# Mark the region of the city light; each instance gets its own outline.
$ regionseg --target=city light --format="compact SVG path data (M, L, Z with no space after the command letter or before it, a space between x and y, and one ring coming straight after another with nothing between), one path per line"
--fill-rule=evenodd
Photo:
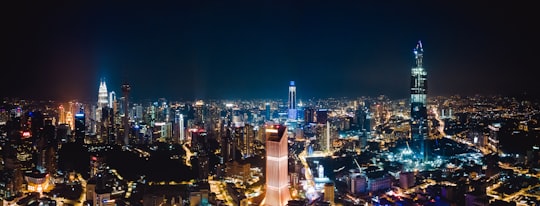
M443 6L403 2L393 6L355 2L337 4L312 2L308 5L288 2L212 3L173 2L166 5L111 3L91 5L44 3L33 7L15 1L5 4L7 20L3 25L5 38L0 110L0 205L57 205L61 206L154 205L237 205L242 206L375 205L540 205L540 93L535 68L539 35L534 28L535 5L523 3L489 4L456 2Z

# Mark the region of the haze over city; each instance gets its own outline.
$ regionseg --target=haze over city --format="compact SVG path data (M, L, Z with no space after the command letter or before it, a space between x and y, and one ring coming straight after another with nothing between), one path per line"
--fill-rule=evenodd
M282 98L282 93L276 88L293 79L302 87L300 98L386 95L402 99L408 95L409 73L414 63L411 59L411 43L422 39L426 53L425 67L429 72L431 95L463 95L486 94L518 95L524 93L538 96L533 73L535 69L539 34L534 28L534 20L539 15L525 2L461 2L401 1L384 3L351 1L341 2L309 1L182 1L156 4L142 2L10 2L3 6L2 23L5 31L2 40L7 55L0 64L7 78L0 82L2 96L47 99L78 99L91 100L100 78L107 78L110 89L119 90L121 83L128 82L133 86L133 97L137 99L165 97L173 99L218 98Z

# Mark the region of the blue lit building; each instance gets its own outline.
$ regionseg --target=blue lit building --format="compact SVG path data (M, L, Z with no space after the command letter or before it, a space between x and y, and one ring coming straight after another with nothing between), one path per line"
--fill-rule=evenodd
M295 83L294 81L290 81L289 89L288 102L288 119L291 120L296 120L297 118L297 112L296 108L297 104L296 101L296 88Z
M410 121L412 144L415 150L421 154L424 161L429 159L428 149L425 143L428 137L427 107L427 73L422 64L423 62L423 50L421 41L418 42L413 52L414 52L416 64L411 71L411 89L410 87L411 95L411 117Z
M267 121L271 119L271 108L270 103L266 103L265 106L265 120Z

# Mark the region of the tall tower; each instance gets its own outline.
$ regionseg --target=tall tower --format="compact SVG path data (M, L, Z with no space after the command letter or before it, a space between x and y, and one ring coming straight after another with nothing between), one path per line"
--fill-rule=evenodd
M423 50L421 41L419 41L413 51L415 56L416 65L412 68L411 73L411 120L410 124L411 132L411 136L413 143L413 145L419 153L423 155L423 160L426 161L429 159L428 149L425 143L428 137L427 107L427 73L423 67Z
M100 84L98 92L98 100L97 104L96 115L95 119L97 122L101 122L102 111L102 107L103 108L108 106L108 93L106 84L103 78L100 81Z
M271 108L270 103L265 103L265 121L269 121L271 117Z
M64 107L62 106L64 105L60 105L58 110L59 118L58 123L61 124L66 123L66 112Z
M296 102L296 88L295 83L294 81L290 81L289 89L288 102L288 119L291 120L295 120L297 119Z
M108 93L106 84L104 80L102 79L100 82L100 84L98 94L98 108L100 109L104 107L108 106L109 101L108 100Z
M109 100L108 104L109 108L113 108L116 106L114 105L116 101L117 96L116 98L116 93L113 91L112 90L109 94Z
M183 114L180 114L179 117L179 142L183 142L185 140L185 136L184 119Z
M328 120L326 123L326 131L325 129L326 136L325 134L326 138L326 149L325 147L326 152L331 152L330 137L330 124Z
M290 196L288 185L288 145L287 143L288 139L286 127L279 125L267 125L266 132L266 194L265 205L274 206L285 206L290 198Z
M123 143L124 145L128 145L129 141L129 134L130 128L128 120L129 118L129 102L128 104L129 99L129 95L131 88L129 84L125 83L121 86L122 90L124 99L123 104L124 115L123 119L124 135Z

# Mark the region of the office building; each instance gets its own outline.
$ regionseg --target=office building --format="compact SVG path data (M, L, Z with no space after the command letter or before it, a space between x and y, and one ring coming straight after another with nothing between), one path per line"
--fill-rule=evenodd
M266 174L266 194L265 205L278 206L285 206L290 198L290 196L288 185L288 145L287 140L288 140L286 127L281 125L266 125Z
M124 135L123 136L123 141L119 141L117 142L125 145L129 144L129 134L130 128L128 120L129 120L129 94L131 90L131 86L128 84L126 83L121 86L123 94L124 99L123 104L124 113L123 122Z
M270 103L265 103L265 120L267 121L271 119L271 108Z
M81 110L79 113L75 114L75 139L77 140L82 139L80 140L84 139L86 130L85 118L85 114L84 111Z

